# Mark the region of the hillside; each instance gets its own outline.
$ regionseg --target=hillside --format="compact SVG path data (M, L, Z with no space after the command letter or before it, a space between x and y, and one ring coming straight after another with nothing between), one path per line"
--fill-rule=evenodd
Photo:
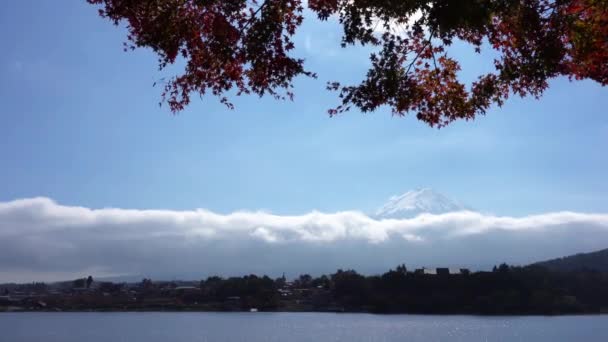
M601 271L602 272L608 272L608 249L604 249L599 251L588 253L581 253L574 255L564 257L540 262L533 264L545 267L551 270L558 271L573 271L585 269Z

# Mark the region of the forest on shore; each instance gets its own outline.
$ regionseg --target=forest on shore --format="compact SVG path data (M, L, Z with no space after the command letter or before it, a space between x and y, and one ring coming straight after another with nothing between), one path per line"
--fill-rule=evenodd
M0 285L0 310L87 311L152 311L175 310L210 311L314 311L441 314L551 314L608 313L608 273L587 269L564 272L554 271L538 265L518 267L501 264L491 271L477 272L458 270L452 273L447 269L409 271L403 264L382 274L367 276L352 270L339 270L332 274L315 277L305 274L289 281L284 277L273 279L267 276L250 275L225 278L214 276L198 281L154 281L148 278L136 283L115 283L84 278L59 284L38 283L18 285Z

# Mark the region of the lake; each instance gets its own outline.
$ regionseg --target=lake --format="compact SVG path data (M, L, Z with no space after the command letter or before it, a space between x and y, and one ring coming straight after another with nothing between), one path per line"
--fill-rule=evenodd
M505 317L411 315L334 314L330 313L0 313L0 342L121 342L144 341L148 342L239 341L395 341L584 341L608 341L608 316Z

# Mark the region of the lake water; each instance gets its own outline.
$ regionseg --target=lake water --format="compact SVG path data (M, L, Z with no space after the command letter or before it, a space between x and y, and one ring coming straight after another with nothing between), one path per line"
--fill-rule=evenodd
M246 341L250 342L269 341L438 341L608 341L608 316L513 317L444 316L422 315L381 315L359 314L303 313L0 313L0 342L127 342L140 341L151 342Z

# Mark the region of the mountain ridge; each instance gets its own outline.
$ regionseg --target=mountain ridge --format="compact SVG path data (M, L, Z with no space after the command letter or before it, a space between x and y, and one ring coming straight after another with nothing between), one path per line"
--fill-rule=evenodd
M391 196L387 202L375 212L374 217L381 219L392 219L411 218L423 213L438 214L468 210L470 210L465 206L430 188L418 188L420 189L411 190L399 195Z
M553 271L568 272L584 270L593 270L601 272L608 272L608 248L600 250L586 253L579 253L567 256L534 263L532 265L537 266L541 266Z

